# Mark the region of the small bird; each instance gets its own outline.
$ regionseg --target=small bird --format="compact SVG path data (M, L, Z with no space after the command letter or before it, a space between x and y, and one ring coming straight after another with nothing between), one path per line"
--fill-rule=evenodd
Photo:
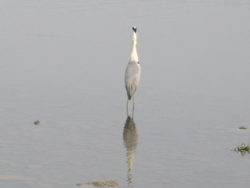
M137 88L139 84L140 80L141 71L141 67L139 61L136 48L137 40L137 29L136 27L132 27L133 32L132 45L132 49L129 62L126 69L125 76L125 86L127 93L128 98L127 101L127 115L128 113L128 101L132 99L133 97L133 113L134 111L134 95Z

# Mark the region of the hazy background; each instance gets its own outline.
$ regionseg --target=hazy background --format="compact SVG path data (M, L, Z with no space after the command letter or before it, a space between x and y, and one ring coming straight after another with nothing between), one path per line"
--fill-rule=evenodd
M81 183L114 179L119 181L119 187L149 188L154 187L176 187L231 188L249 186L249 155L242 156L230 150L243 142L249 143L250 130L238 130L240 126L250 127L250 67L249 63L250 55L250 2L246 0L169 1L153 0L130 1L64 0L1 0L0 5L0 81L1 92L0 103L0 187L41 188L76 187L76 183ZM137 49L142 69L141 82L135 96L135 105L134 122L136 126L126 138L123 128L127 118L126 111L126 94L124 84L124 75L131 49L132 39L132 26L138 26L138 40ZM40 120L40 124L33 125L34 120ZM131 141L132 146L127 144Z

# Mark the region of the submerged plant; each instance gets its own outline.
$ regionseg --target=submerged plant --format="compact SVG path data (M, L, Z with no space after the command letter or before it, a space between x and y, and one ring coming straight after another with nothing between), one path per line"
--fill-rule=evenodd
M242 127L239 127L239 129L246 129L248 128L244 126L240 126Z
M248 153L249 155L250 151L250 144L248 144L242 143L242 144L237 146L237 147L234 148L234 151L238 153L239 152L240 152L242 156Z
M86 183L81 183L75 184L79 186L90 185L100 187L107 187L105 186L113 187L119 185L119 182L116 180L111 180L107 181L97 181Z

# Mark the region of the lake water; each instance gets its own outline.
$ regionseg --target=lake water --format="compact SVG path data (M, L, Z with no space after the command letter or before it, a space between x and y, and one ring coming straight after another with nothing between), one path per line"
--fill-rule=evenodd
M249 186L249 156L232 151L238 144L250 142L250 64L250 2L246 0L229 0L165 1L157 0L121 1L109 0L103 1L91 0L45 0L41 1L25 0L2 0L0 4L0 53L1 120L0 127L0 187L9 188L68 188L79 187L75 184L97 181L118 180L120 187L150 188L154 187L189 188L201 187L206 188L232 188ZM135 96L135 107L134 118L127 118L126 109L127 98L124 83L124 75L131 49L132 39L132 26L138 26L138 41L137 48L142 68L141 81ZM249 129L241 130L239 126L245 126ZM33 123L37 120L41 121L37 126Z

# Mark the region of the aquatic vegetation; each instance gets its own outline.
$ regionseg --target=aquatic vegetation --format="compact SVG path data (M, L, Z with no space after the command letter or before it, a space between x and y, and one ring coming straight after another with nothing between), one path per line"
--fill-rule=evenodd
M239 129L248 129L248 128L244 126L240 126L242 127L239 127Z
M106 186L113 187L119 185L119 182L116 180L111 180L107 181L97 181L86 183L79 183L75 185L81 186L88 185L97 186L101 187L99 186L103 187Z
M248 144L242 143L242 144L237 146L237 147L234 148L234 151L238 153L239 151L241 154L242 155L249 154L250 152L250 144Z

